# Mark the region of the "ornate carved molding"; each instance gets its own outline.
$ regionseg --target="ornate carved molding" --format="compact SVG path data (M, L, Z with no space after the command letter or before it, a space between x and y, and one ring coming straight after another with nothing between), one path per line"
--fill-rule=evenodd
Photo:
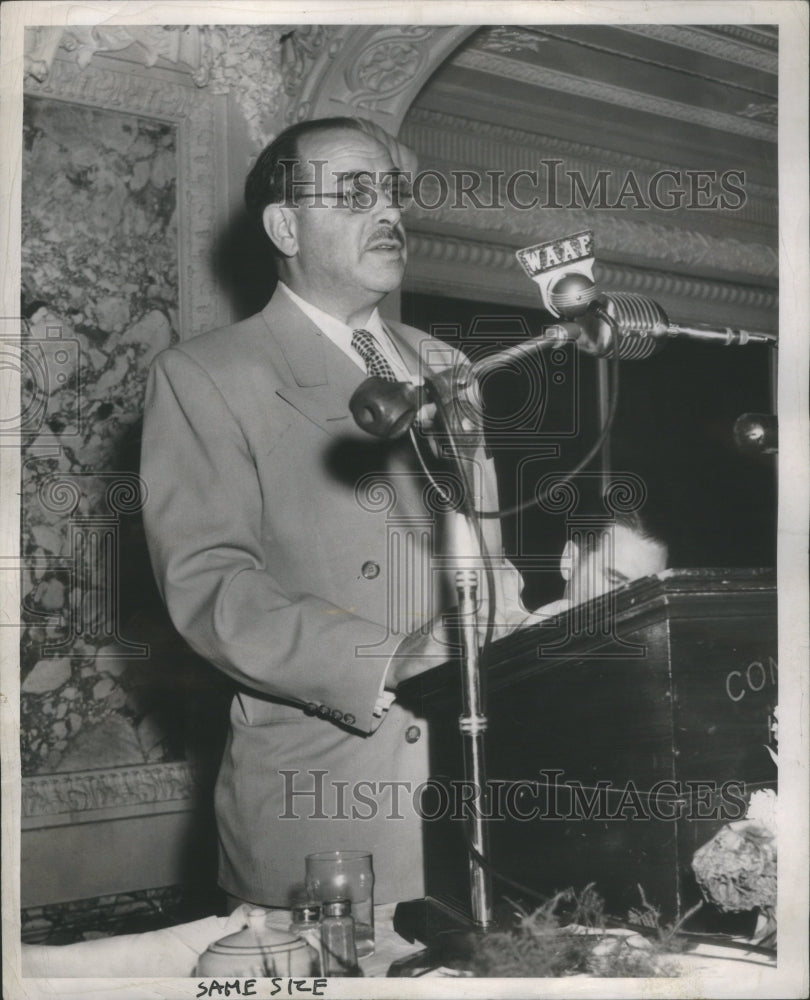
M673 25L644 24L640 25L620 25L623 31L652 38L694 51L702 53L775 75L778 71L778 58L775 44L769 51L762 48L763 36L756 36L756 42L752 38L750 32L740 36L742 41L735 41L698 27Z
M654 39L695 52L701 53L775 75L778 71L778 58L775 44L762 48L770 39L766 36L749 31L739 35L739 41L733 40L728 32L722 35L696 26L680 25L632 24L628 25L611 25L617 30ZM497 26L481 32L471 47L484 51L506 53L526 51L539 52L540 46L553 36L543 36L544 25L531 27L517 27Z
M410 260L405 285L406 290L426 292L439 291L445 295L471 298L481 301L508 302L535 309L541 309L539 296L522 274L512 249L494 243L421 232L409 235ZM645 269L602 258L597 263L598 280L604 288L619 291L632 291L651 296L671 311L673 318L680 321L736 324L752 328L771 330L776 328L777 295L774 291L760 286L712 280L692 275L683 275Z
M186 66L201 83L207 72L202 40L205 29L195 26L156 26L95 25L62 27L30 27L26 29L24 44L24 72L41 82L46 79L58 50L70 53L80 69L86 68L96 54L109 54L127 50L147 67L154 66L161 58L172 64Z
M359 58L344 69L344 79L353 96L353 102L357 107L372 110L408 89L413 78L423 75L431 56L430 48L424 44L434 33L434 28L427 26L403 26L384 29L362 51Z
M579 171L589 184L599 169L632 170L645 190L648 178L658 171L672 169L675 165L670 161L660 161L510 127L423 108L415 107L408 112L399 137L417 151L421 159L455 167L476 165L488 170L499 169L509 172L525 169L537 169L540 160L562 159L562 170ZM777 189L745 182L746 204L732 214L734 218L759 225L776 226L778 221Z
M744 276L765 284L775 281L778 270L778 255L775 249L764 244L748 243L728 237L717 237L695 230L666 225L647 219L640 221L625 212L565 208L544 213L544 222L553 217L555 232L574 232L586 229L594 229L597 247L600 251L639 259L651 267L677 267L694 273L702 270ZM410 214L409 230L436 231L437 226L468 231L474 240L482 234L501 234L507 243L517 247L538 240L537 212L506 206L494 210L469 206L455 210L451 201L433 210L414 207ZM432 203L432 196L425 199Z
M687 104L594 80L588 79L499 54L470 48L458 54L454 61L456 65L532 85L629 108L636 111L649 113L751 138L776 142L777 130L771 126L735 115Z
M408 108L428 77L463 40L477 28L473 26L376 25L368 27L341 27L321 34L310 28L296 30L290 39L284 38L286 67L285 88L291 99L286 115L289 121L339 114L361 114L395 135Z
M774 126L778 126L778 106L776 102L750 102L743 110L739 112L740 116L766 122Z
M338 30L337 26L315 25L301 25L282 35L281 40L282 50L282 73L285 92L294 98L301 88L308 73L314 63Z
M138 806L189 802L193 799L196 786L193 770L187 762L177 762L55 774L22 778L21 797L23 826L49 825L69 813L72 821L81 822L82 814L139 807Z
M40 83L45 83L58 52L70 55L80 70L87 69L95 55L111 55L125 51L147 67L153 67L161 61L185 72L198 88L210 86L214 94L231 94L244 115L251 138L258 147L265 144L274 130L275 119L281 112L283 82L277 56L282 29L274 25L158 26L97 26L39 27L27 29L25 40L25 73Z
M778 52L778 35L768 31L764 26L761 28L754 25L724 24L712 26L712 31L725 36L740 39L746 43L764 48L774 52Z
M208 262L222 206L224 162L220 146L221 100L207 90L127 71L127 67L105 68L94 62L82 69L77 62L55 57L42 81L30 76L26 86L27 93L173 122L178 126L178 199L180 274L180 326L186 336L206 330L227 319L224 301L219 293Z
M221 25L202 28L202 67L205 72L196 74L195 81L199 85L210 84L214 93L231 95L245 118L250 136L258 150L266 145L277 131L282 112L284 79L280 66L281 58L280 42L282 31L275 25Z
M488 30L483 31L473 43L474 47L482 49L486 51L506 53L524 51L538 52L541 46L549 40L535 32L518 27L496 26Z
M693 276L668 274L664 272L647 271L613 262L605 262L600 260L597 264L602 282L618 290L651 294L657 292L707 299L720 297L724 301L737 305L755 308L776 308L776 295L768 289L728 283L722 285L723 291L719 292L722 284ZM421 232L409 235L409 248L414 256L435 261L455 262L473 267L521 273L513 249L500 245ZM531 290L532 300L539 306L539 299L535 291Z

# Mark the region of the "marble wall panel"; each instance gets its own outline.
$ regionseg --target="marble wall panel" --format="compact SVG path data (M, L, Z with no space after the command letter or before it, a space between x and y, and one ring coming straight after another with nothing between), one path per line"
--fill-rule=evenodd
M144 649L122 638L120 584L151 586L141 537L127 550L138 508L137 445L147 369L155 354L178 339L177 127L157 120L38 97L25 101L22 239L22 305L30 377L23 379L23 401L30 418L23 453L21 550L26 561L23 583L25 629L21 641L22 774L164 760L172 755L165 729L144 707L128 668Z

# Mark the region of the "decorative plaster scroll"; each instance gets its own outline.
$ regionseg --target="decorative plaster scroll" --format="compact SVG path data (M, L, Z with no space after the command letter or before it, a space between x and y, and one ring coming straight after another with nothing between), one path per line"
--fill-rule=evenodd
M187 762L176 762L54 774L45 776L23 777L21 785L21 797L23 824L29 827L36 825L35 820L68 813L72 814L168 802L186 802L193 799L196 785L193 770Z
M376 25L361 27L342 26L321 34L311 29L296 29L290 40L285 37L285 88L291 99L286 114L289 121L343 114L360 114L396 135L403 117L427 78L464 39L477 29L474 25L452 26L406 26Z
M430 55L429 49L420 44L431 37L434 29L428 26L404 26L384 29L362 52L359 59L345 69L344 76L348 87L353 94L353 102L357 107L372 109L408 88L412 80L423 72Z
M295 96L313 64L337 30L335 26L315 25L301 25L281 36L282 55L281 66L285 92L289 95Z
M109 55L124 51L135 56L148 68L162 60L185 72L198 87L210 86L215 94L231 94L245 117L251 139L260 147L266 143L273 131L274 118L281 113L282 74L279 68L281 28L272 25L162 26L95 26L27 29L25 39L25 72L41 83L46 80L57 52L70 53L80 70L86 69L95 55Z
M502 170L507 173L523 169L538 169L540 160L563 159L561 170L579 171L589 185L599 169L632 170L645 190L649 176L659 171L673 169L674 164L501 125L422 108L414 107L408 112L399 137L419 153L420 158L434 165L445 163L453 167L476 165L486 170ZM777 189L745 181L747 201L741 208L734 211L733 219L776 227L778 220Z
M194 87L167 84L165 80L128 72L126 66L119 69L101 68L95 63L83 70L77 63L65 58L60 57L54 60L49 73L43 82L28 80L26 87L26 93L83 103L88 105L150 116L178 123L194 112L197 105Z
M209 83L214 93L231 95L245 118L250 136L258 150L266 145L275 133L281 116L284 79L281 67L280 29L273 25L226 25L202 28L202 66L193 79L200 87Z
M518 27L496 26L488 30L483 31L474 41L474 47L487 51L507 53L522 51L529 51L538 52L542 44L547 43L549 39L529 30Z
M635 111L653 114L756 139L776 142L777 128L734 115L683 103L563 72L502 55L470 48L460 53L454 60L455 65L568 94L630 108Z
M58 50L71 53L80 69L86 68L96 54L107 54L129 50L147 67L155 66L159 57L175 65L181 64L191 70L193 76L206 73L203 38L206 29L195 26L160 26L156 25L132 26L94 25L96 26L32 27L26 29L24 40L25 56L25 72L43 83L47 76Z
M646 24L617 26L623 31L652 38L693 51L709 55L747 67L776 75L778 71L778 57L774 47L773 51L767 51L762 48L763 41L762 36L757 36L755 42L750 37L738 42L698 27L689 26Z
M39 26L41 27L26 27L24 34L24 56L23 63L24 77L26 81L31 77L40 82L44 81L50 71L51 65L62 40L63 28Z
M103 68L95 61L82 70L76 62L59 57L53 60L50 70L42 81L29 76L26 93L174 122L178 128L178 184L180 276L180 326L187 337L225 322L228 318L224 300L219 292L208 262L223 204L222 178L224 171L218 136L221 99L195 87L148 76L141 72L127 72L129 67Z

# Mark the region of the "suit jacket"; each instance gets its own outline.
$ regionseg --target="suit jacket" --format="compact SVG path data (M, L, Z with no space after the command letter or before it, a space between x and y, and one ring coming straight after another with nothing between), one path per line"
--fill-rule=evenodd
M428 482L415 463L410 442L377 442L355 427L347 403L364 374L280 291L262 312L233 327L200 335L160 354L149 373L141 468L148 492L144 516L153 569L175 625L193 648L239 684L231 709L231 730L217 782L216 807L220 844L220 885L229 893L258 903L285 905L293 887L302 882L306 853L343 847L373 852L377 902L423 895L421 822L413 801L429 772L426 725L395 703L381 723L373 715L386 665L402 637L430 619L448 599L431 559L440 549L440 517L425 504ZM387 324L408 368L418 371L420 344L448 359L447 347L404 325Z

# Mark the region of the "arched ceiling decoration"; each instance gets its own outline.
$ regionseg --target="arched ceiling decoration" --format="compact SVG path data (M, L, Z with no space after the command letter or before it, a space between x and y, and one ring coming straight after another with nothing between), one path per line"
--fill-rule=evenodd
M409 225L413 253L407 287L537 307L540 299L514 260L514 249L590 228L595 232L599 276L604 289L642 291L656 298L678 320L775 330L778 251L776 169L777 35L766 26L598 25L564 26L485 27L463 42L431 77L406 114L399 137L418 152L421 168L444 174L463 169L484 178L477 207L468 196L462 208L446 198L438 209L415 209ZM539 172L537 182L525 178L514 188L524 204L539 195L539 205L529 210L508 205L492 209L487 171L502 171L505 179L519 170ZM680 187L683 191L680 207L658 208L656 197Z
M291 98L287 111L288 121L342 114L360 114L372 120L396 135L406 113L428 78L459 45L476 30L474 26L403 26L329 27L312 25L297 28L284 38L285 86Z
M419 153L420 167L445 175L462 169L486 180L489 172L539 171L536 184L524 178L514 189L522 201L539 193L540 204L529 210L507 204L490 209L469 198L415 211L410 221L411 253L407 288L537 306L537 292L515 263L514 249L591 227L595 233L600 277L604 288L638 290L656 296L676 319L773 329L776 322L777 245L776 139L777 29L763 25L530 25L526 26L314 25L260 26L36 28L26 38L26 73L41 84L57 54L85 66L99 55L185 72L195 86L229 94L246 121L256 150L286 122L334 114L360 114L396 134ZM649 193L658 182L657 194L683 189L681 204L662 208ZM559 185L550 193L551 172Z

